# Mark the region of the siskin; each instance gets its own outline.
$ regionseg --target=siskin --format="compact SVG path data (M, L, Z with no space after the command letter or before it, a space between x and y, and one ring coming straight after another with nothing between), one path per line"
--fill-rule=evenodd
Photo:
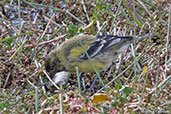
M97 70L102 71L108 69L111 65L113 61L113 60L117 59L118 55L124 51L128 46L134 42L134 40L133 36L115 36L109 35L103 36L99 36L85 35L81 34L69 39L64 42L59 46L48 54L45 58L45 68L52 78L57 72L63 71L70 72L76 72L75 67L78 67L79 71L82 72L94 72L94 70L88 58L85 53L85 51L87 52ZM141 36L136 37L136 41L139 41L144 39L150 37L150 32L146 34ZM83 45L80 44L82 43Z

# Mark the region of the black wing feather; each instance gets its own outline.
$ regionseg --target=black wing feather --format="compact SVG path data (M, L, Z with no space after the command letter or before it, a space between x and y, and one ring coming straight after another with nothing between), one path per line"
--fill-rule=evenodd
M116 36L109 35L105 36L99 36L95 37L98 39L91 45L90 46L87 50L87 52L91 59L92 58L96 56L99 55L105 51L109 48L125 40L127 40L133 38L132 36ZM79 57L79 59L85 60L88 59L85 53L82 53Z

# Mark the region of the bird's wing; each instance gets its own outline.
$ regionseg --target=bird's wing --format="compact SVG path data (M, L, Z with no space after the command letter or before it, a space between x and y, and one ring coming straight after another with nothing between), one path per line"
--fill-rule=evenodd
M97 40L90 45L87 50L86 50L88 54L90 57L91 58L95 57L96 56L101 54L111 47L120 43L126 40L128 40L132 38L132 36L116 36L109 35L105 36L97 36L96 38ZM85 60L88 59L88 58L85 53L82 53L79 57L79 59Z

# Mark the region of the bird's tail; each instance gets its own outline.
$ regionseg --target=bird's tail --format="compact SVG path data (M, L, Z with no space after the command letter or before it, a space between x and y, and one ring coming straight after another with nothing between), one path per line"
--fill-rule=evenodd
M145 39L153 36L151 32L148 33L143 35L139 35L135 37L139 40L137 41L141 41Z

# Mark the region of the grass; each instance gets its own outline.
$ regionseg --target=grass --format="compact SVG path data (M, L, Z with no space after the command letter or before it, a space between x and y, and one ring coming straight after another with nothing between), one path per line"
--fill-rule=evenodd
M171 72L171 60L170 29L171 31L170 21L171 9L168 1L159 2L161 1L143 0L127 0L105 1L99 0L85 1L83 0L59 2L60 1L42 1L34 2L30 0L16 1L9 1L5 0L0 2L1 6L0 10L1 14L0 19L0 113L6 114L11 113L83 113L99 113L103 114L118 113L171 113L171 98L170 94ZM132 34L133 35L141 35L151 31L154 35L152 37L139 43L129 47L114 63L107 71L101 72L96 71L96 74L100 75L102 81L97 81L94 91L83 94L84 87L89 88L94 78L95 73L85 73L86 76L79 79L79 67L75 73L70 73L68 81L65 85L57 85L52 81L44 69L44 62L42 58L48 53L66 40L78 34L82 33L92 35L119 35L123 36ZM105 88L108 90L106 93Z

